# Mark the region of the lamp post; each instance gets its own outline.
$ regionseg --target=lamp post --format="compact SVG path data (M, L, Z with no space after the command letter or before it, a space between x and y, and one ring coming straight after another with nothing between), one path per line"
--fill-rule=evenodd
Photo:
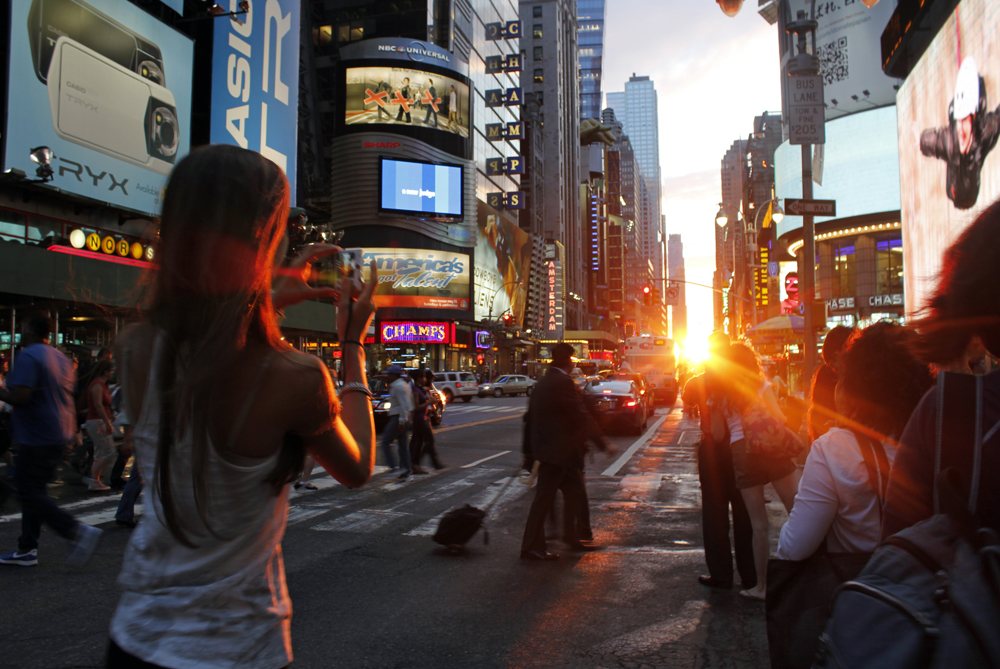
M519 285L523 284L523 280L520 280L503 284L495 291L490 301L490 308L487 321L490 327L491 337L493 339L493 343L497 344L497 339L492 318L492 314L496 296L506 287L512 285ZM494 363L491 359L490 366L490 381L492 381Z

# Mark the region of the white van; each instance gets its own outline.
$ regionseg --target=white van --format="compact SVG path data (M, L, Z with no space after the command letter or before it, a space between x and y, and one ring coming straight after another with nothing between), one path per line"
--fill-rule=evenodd
M445 398L449 404L458 398L467 403L474 397L478 396L478 385L475 376L470 372L444 372L435 372L434 385Z

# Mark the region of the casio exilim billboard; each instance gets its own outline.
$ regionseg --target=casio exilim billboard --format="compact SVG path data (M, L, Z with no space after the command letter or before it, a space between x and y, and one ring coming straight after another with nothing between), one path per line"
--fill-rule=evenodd
M10 48L7 121L4 143L4 168L20 170L31 178L39 167L30 158L32 150L45 145L52 150L52 187L140 213L158 214L169 170L189 151L193 49L192 41L126 0L18 0L10 4Z

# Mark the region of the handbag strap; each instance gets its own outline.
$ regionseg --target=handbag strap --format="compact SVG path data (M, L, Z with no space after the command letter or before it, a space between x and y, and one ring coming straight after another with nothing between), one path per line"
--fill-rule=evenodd
M890 470L890 463L881 442L856 430L852 430L860 449L868 475L868 482L876 497L879 516L881 526Z

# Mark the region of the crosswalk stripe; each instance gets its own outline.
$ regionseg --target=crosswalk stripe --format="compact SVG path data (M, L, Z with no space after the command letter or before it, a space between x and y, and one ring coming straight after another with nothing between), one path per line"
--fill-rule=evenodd
M310 529L320 531L338 531L364 533L376 530L396 520L411 515L401 512L370 509L355 512L311 527Z
M467 503L478 508L484 508L492 503L493 506L486 520L495 520L502 510L504 504L512 501L524 495L531 488L515 481L505 488L505 484L510 478L503 478L492 485L471 499ZM442 513L403 534L407 536L433 536L444 513Z

